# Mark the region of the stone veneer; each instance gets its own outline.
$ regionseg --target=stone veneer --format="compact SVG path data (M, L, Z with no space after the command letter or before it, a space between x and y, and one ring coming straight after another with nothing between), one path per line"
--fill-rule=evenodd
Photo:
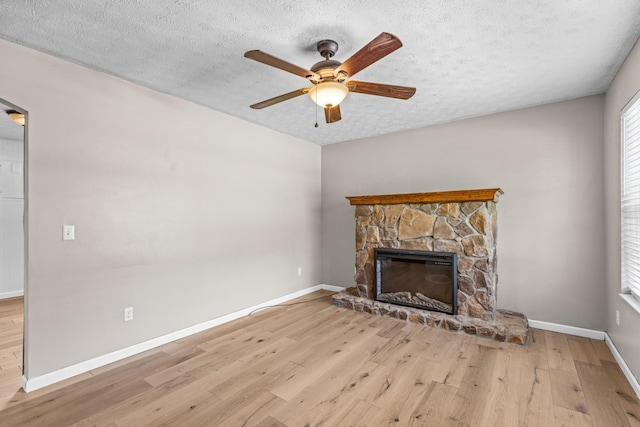
M357 287L338 294L334 298L334 305L378 315L384 315L413 322L520 344L525 344L528 330L528 322L522 314L496 309L496 288L497 282L496 263L497 215L496 204L502 191L497 189L423 193L399 195L349 197L351 204L355 205L356 235L355 279ZM374 248L380 247L445 252L456 252L458 256L458 315L451 315L374 301Z

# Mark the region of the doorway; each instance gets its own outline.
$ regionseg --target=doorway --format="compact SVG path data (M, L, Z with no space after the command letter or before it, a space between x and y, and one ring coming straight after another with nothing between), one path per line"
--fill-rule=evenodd
M26 152L25 148L26 134L25 120L26 112L13 104L0 99L0 385L2 390L18 390L21 386L24 369L24 365L25 279L26 266L25 257L25 232L26 228L25 215L25 168Z

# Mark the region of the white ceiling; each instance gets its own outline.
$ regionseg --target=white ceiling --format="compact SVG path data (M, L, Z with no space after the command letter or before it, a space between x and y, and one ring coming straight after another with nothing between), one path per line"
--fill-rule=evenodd
M320 144L328 144L604 92L640 34L640 0L413 0L365 1L322 0L306 1L278 0L67 0L45 1L3 0L0 4L0 37L149 87ZM317 129L315 104L305 95L262 110L251 110L248 105L310 85L305 79L242 57L245 51L259 49L306 69L321 59L315 50L315 42L329 37L341 45L334 59L343 61L383 31L393 33L403 41L403 47L357 74L357 80L417 87L417 94L408 101L351 93L341 106L343 120L327 126L320 109Z

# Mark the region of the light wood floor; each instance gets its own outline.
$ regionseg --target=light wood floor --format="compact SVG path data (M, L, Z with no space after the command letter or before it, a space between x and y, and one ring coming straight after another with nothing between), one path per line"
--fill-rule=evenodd
M328 297L298 305L268 309L52 386L27 394L20 391L20 346L17 332L22 330L21 300L0 303L0 425L5 426L296 426L596 426L640 426L640 404L604 342L535 330L527 347L503 344L332 307L328 292L323 291L304 298Z
M0 299L0 409L2 409L1 403L7 394L16 390L15 386L21 384L22 370L23 325L23 297L18 298Z

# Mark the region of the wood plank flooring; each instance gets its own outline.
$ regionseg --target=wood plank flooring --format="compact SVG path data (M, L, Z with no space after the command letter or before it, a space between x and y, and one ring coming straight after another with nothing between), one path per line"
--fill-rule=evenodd
M534 329L526 347L500 343L333 307L330 292L322 291L296 300L305 303L268 309L26 395L20 390L21 364L22 299L0 301L0 426L248 426L271 427L313 426L580 426L640 426L640 404L604 342Z
M16 385L20 388L22 373L23 324L23 297L18 298L0 299L0 410L2 407L2 403L5 396L11 394L16 391ZM0 426L2 422L0 418Z

